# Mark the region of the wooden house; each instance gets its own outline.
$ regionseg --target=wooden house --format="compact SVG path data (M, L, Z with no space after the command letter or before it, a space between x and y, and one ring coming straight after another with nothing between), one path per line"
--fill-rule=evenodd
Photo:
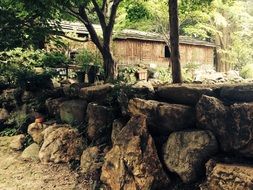
M114 32L113 37L113 41L112 46L113 54L119 65L148 64L146 65L154 64L160 66L168 66L170 63L170 51L162 35L155 33L145 32L134 30L122 30L124 31ZM194 39L184 36L180 36L180 52L182 67L190 63L193 64L198 64L204 67L214 67L214 52L215 46L213 43ZM89 39L89 34L83 24L77 23L73 23L66 22L62 23L62 32L71 32L75 33L78 38L85 38ZM84 43L74 42L70 42L70 49L75 50L86 48L94 50L96 49L95 45L89 40ZM97 31L102 31L99 25L93 25Z

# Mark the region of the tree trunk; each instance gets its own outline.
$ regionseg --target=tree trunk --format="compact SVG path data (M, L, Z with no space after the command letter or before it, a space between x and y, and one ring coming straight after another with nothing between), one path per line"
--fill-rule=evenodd
M106 48L104 48L102 53L104 64L104 71L105 79L108 81L116 79L117 74L117 70L116 63L111 52Z
M176 0L169 0L169 14L170 30L170 34L171 52L172 72L172 75L173 83L182 83L182 78L180 61L179 44L179 33L178 14L178 1Z

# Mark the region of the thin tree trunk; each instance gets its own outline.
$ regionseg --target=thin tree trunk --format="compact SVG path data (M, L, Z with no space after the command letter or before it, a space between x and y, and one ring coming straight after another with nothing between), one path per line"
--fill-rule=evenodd
M179 44L179 37L178 10L178 1L176 0L169 0L169 14L170 30L170 34L171 52L172 72L172 75L173 83L182 83L182 78L180 61Z
M116 63L111 52L106 48L104 48L102 53L104 64L104 69L105 79L108 81L116 79L117 73L117 68Z

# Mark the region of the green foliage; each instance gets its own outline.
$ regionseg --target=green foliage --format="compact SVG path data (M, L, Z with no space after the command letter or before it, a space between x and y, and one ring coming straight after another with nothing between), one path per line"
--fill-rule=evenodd
M200 64L199 63L195 63L189 62L191 63L187 63L182 69L182 71L183 81L186 82L190 83L193 82L194 78L194 74L195 70L199 68Z
M35 70L35 66L41 66L42 60L43 55L44 57L44 52L36 50L36 51L28 49L28 50L23 49L19 48L17 48L9 51L4 51L0 52L0 71L1 75L0 77L1 81L3 81L10 87L18 87L26 89L28 89L36 87L43 88L43 87L47 88L48 87L48 83L46 83L50 80L51 74L46 72L42 73L37 73Z
M35 48L44 48L44 43L46 38L50 38L50 34L52 31L52 27L49 23L53 20L55 21L57 26L57 21L59 17L59 10L58 12L51 7L51 3L48 1L22 0L0 0L0 26L1 30L0 35L0 50L7 50L19 47L27 48L31 46Z
M4 130L0 132L0 136L11 136L16 135L19 131L20 133L21 129L25 128L27 124L28 119L29 119L27 114L22 112L23 111L16 111L18 112L13 112L5 123L5 125L10 126L4 129Z
M12 136L16 135L17 131L17 129L13 128L6 128L2 131L0 131L0 136Z
M158 68L156 72L158 73L158 79L162 81L163 82L171 82L172 80L171 72L168 68L164 68L160 67L162 68Z
M57 67L66 66L69 62L68 58L63 53L59 52L51 52L44 54L44 56L42 57L41 64L42 67L50 67L54 68Z
M124 67L119 69L118 80L119 81L123 82L127 84L132 84L136 82L137 81L136 74L139 68L135 66L126 66L128 67Z
M136 22L140 20L147 19L151 16L150 15L149 12L147 8L143 2L131 2L131 1L127 3L125 7L127 15L126 18L127 19L131 22Z
M142 30L145 31L150 31L161 32L161 26L167 26L168 22L168 10L167 1L165 0L142 0L137 2L132 0L131 1L125 0L125 2L124 0L119 8L117 20L115 27L116 29L120 30L125 28Z
M241 69L240 74L243 78L247 79L248 78L253 79L253 64L249 64L247 65L246 65Z
M101 71L102 67L102 59L101 54L100 54L97 52L93 52L86 49L83 49L82 51L77 54L75 58L75 62L83 68L81 69L87 73L91 65L94 65L99 67Z

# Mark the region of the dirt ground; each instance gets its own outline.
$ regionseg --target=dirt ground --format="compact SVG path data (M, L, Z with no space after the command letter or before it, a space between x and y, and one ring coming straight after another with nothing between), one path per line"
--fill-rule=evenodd
M14 152L8 148L8 137L0 137L0 190L74 190L83 189L81 190L89 189L86 184L81 181L79 175L76 171L71 171L67 164L43 164L37 161L24 161L20 156L22 152Z

